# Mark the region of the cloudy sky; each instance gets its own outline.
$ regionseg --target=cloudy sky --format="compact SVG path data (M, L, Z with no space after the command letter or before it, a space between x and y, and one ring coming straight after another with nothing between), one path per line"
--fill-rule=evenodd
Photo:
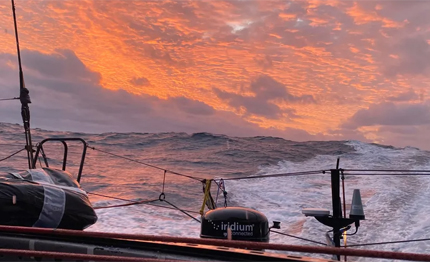
M91 132L207 132L237 136L277 136L293 140L359 140L403 147L408 145L430 150L430 1L312 1L238 0L233 1L211 0L138 1L124 0L55 0L45 1L15 0L25 80L31 96L32 126L46 129ZM9 1L1 0L0 5L0 98L18 97L18 71L11 5ZM20 123L19 101L0 101L0 122Z

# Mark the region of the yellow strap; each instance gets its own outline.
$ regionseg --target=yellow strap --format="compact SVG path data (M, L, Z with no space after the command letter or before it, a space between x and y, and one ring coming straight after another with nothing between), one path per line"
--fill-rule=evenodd
M203 215L205 207L206 201L207 201L209 197L211 184L211 180L209 178L207 181L206 179L206 184L204 198L201 209L200 210L200 214Z

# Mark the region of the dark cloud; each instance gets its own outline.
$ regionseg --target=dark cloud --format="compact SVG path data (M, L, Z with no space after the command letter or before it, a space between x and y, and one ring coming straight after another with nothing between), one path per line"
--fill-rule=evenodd
M10 80L13 78L19 79L18 78L18 71L15 67L15 75L11 74L10 75L10 71L14 69L11 65L16 63L17 61L17 56L15 55L16 56L6 53L0 53L0 76L1 78ZM2 90L2 92L5 91L7 90Z
M412 88L407 91L399 94L395 96L390 96L386 99L387 101L396 102L404 102L415 101L419 99L420 99L420 95L418 95Z
M40 48L45 54L27 50L23 52L26 81L33 99L32 110L36 125L45 121L39 115L55 117L58 126L86 128L86 130L139 130L169 131L201 129L210 132L241 132L245 134L264 133L285 137L287 131L262 129L244 119L263 125L268 123L262 117L283 121L306 116L303 126L313 132L327 126L327 122L334 123L334 119L346 119L357 104L363 107L378 101L402 103L423 101L428 85L427 77L429 70L430 6L424 1L206 1L94 1L82 9L82 3L69 1L30 2L20 8L20 28L27 47ZM338 129L307 137L325 139L365 139L364 127L372 126L371 138L382 136L404 138L410 130L398 128L402 123L414 124L416 136L424 134L423 125L417 126L418 121L426 123L425 103L420 106L383 103L359 111ZM18 74L13 67L17 60L14 56L0 58L0 72L2 96L16 96ZM131 90L137 86L149 85L150 91L170 98L164 99L146 95L136 96L122 90L113 91L104 89L100 83L111 89L122 87ZM240 113L241 118L232 113L218 111L208 105L214 103L215 95ZM13 28L8 21L4 51L13 48ZM238 87L246 78L263 72L272 77L262 76L243 88ZM98 72L91 72L75 54L81 55L103 74L103 82ZM8 103L1 106L0 116L10 120L12 114ZM151 77L151 84L134 71L135 67ZM62 50L49 54L53 45L75 50L76 54L69 50ZM307 132L288 130L298 138L306 136ZM10 18L10 10L0 9L1 16ZM178 90L183 90L187 97L176 97ZM317 103L319 107L301 105ZM196 91L199 87L209 93ZM95 54L103 48L103 55ZM313 96L302 96L296 94L313 94ZM336 115L322 115L329 111ZM211 86L220 87L212 90Z
M377 135L382 138L384 144L390 145L394 145L400 147L412 146L417 147L423 149L429 149L430 139L429 135L430 129L430 125L422 125L418 126L383 126L379 128L376 132Z
M363 99L362 95L358 94L354 95L342 95L338 93L332 92L330 93L316 96L316 100L321 103L333 103L333 102L337 105L350 105L355 104L357 105L363 103ZM339 85L339 89L340 89L344 86L340 85ZM343 90L347 89L347 87L346 86ZM335 91L337 90L332 90Z
M407 29L415 29L418 27L428 26L430 22L430 17L427 15L430 11L430 7L427 1L412 0L410 1L382 1L374 2L381 8L378 8L377 13L384 17L400 22L407 20ZM360 4L372 2L373 1L361 1Z
M258 56L254 58L254 60L256 63L256 64L260 66L264 69L268 69L272 67L273 66L273 62L271 57L270 55L267 55L263 56Z
M262 75L250 84L250 89L257 97L267 101L271 99L281 99L289 103L301 103L305 104L310 103L315 103L313 96L309 95L297 96L292 95L287 91L287 87L281 83L275 80L271 77L266 75Z
M402 126L382 126L378 128L378 132L381 133L385 133L402 134L406 134L409 136L414 136L419 134L420 130L418 126L409 125L406 125Z
M298 117L294 114L296 110L290 109L282 109L273 102L278 101L290 104L303 104L316 103L312 95L295 96L289 93L286 86L270 77L271 76L262 75L252 82L249 87L245 91L251 91L253 95L252 96L248 95L248 96L227 92L221 90L216 88L213 89L215 93L219 98L238 110L245 109L247 114L262 116L267 118L274 119L280 118L285 116L290 117Z
M430 65L430 46L426 39L421 35L413 37L409 37L402 39L399 43L395 44L391 50L394 54L398 56L398 59L396 59L387 66L384 73L388 76L392 76L410 74L414 75L415 74L427 75L429 71Z
M329 130L325 133L320 133L315 136L317 140L355 140L369 143L373 141L371 140L366 138L364 134L361 132L355 129L343 128L336 128L338 129L333 129Z
M303 1L285 3L283 6L281 2L273 2L275 6L269 10L270 3L266 9L262 8L254 8L253 15L249 15L249 19L243 19L243 29L237 31L233 34L248 43L264 43L272 48L268 50L275 50L279 49L279 44L298 48L302 48L306 46L318 46L322 43L331 41L333 38L331 30L335 27L336 18L332 16L331 21L328 25L317 25L311 24L310 18L307 14L307 3ZM292 16L288 19L284 19L285 16ZM230 40L235 40L233 35ZM275 35L278 39L273 39ZM245 21L249 21L247 24Z
M140 77L136 78L137 77L130 79L130 83L137 86L146 86L150 85L150 81L146 78L144 77Z
M173 26L169 26L168 24L157 25L155 24L156 20L153 18L148 17L148 18L137 20L132 19L134 18L127 18L125 22L128 23L130 29L140 36L144 39L153 40L171 45L175 45L179 46L188 41L194 41L199 38L199 34L186 35L182 32ZM137 47L141 43L141 39L129 39L130 43L132 43Z
M176 97L172 98L167 99L172 103L179 109L184 112L195 115L206 115L206 116L215 114L215 110L211 107L204 103L199 101L190 99L183 97Z
M262 116L270 119L274 119L281 118L284 114L289 112L282 109L278 106L266 100L261 100L256 97L252 97L244 96L232 93L226 92L216 88L214 88L214 92L218 97L226 102L231 106L238 110L245 109L247 114L251 114ZM289 110L290 114L295 111Z
M26 50L22 50L22 58L23 66L27 69L36 71L45 77L66 79L69 80L76 80L85 82L98 83L102 77L99 73L91 72L76 55L72 50L58 49L55 53L46 55L36 51Z
M385 125L392 126L424 125L430 124L430 106L424 103L416 104L395 104L391 102L385 102L378 104L373 104L367 109L362 109L358 111L342 125L343 128L356 129L360 127L369 126Z
M63 72L59 74L51 74L49 66L56 67L69 59L75 61L79 59L70 52L68 56L60 55L68 52L61 51L61 54L44 54L36 52L26 52L28 60L31 56L42 57L43 61L50 60L49 65L45 65L43 71L35 70L29 70L25 71L26 82L33 102L30 106L32 117L32 126L52 130L88 132L207 132L236 136L251 136L264 135L282 137L299 141L310 140L313 136L303 130L289 128L285 130L261 128L257 125L246 121L234 113L223 111L217 111L203 102L183 97L172 97L165 99L147 95L135 95L122 90L111 90L103 88L98 81L98 73L90 71L82 63L75 63L80 69L73 69L67 75ZM5 69L0 76L0 88L18 89L18 80L17 73L13 66L9 66L5 64L16 63L11 61L14 56L7 54L0 54L0 68ZM19 103L2 104L0 106L0 122L20 123ZM6 80L15 84L5 84ZM73 72L78 76L73 78ZM34 69L30 65L27 69ZM7 76L16 75L16 78ZM65 75L65 79L60 77Z
M178 67L182 68L185 67L193 65L193 63L190 58L186 59L174 59L171 54L174 54L175 52L172 48L172 51L165 47L159 47L154 45L150 45L146 44L147 45L143 45L145 51L144 51L147 56L153 60L165 63L171 66Z

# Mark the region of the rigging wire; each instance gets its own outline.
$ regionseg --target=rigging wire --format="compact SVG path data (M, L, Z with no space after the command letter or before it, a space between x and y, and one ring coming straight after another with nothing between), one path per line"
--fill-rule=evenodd
M41 157L38 157L38 160L40 168L43 168L41 160Z
M177 210L183 213L197 222L201 223L201 221L187 213L194 213L198 214L199 212L181 209L172 203L164 199L159 199L136 201L90 192L86 193L113 199L131 202L129 203L116 205L95 207L93 209L104 209L143 204L153 205L152 206ZM300 172L286 173L248 177L228 178L222 180L238 180L258 178L262 178L286 176L307 175L325 173L324 169L319 171L312 171ZM164 171L163 186L164 188L164 184L166 172L186 177L200 181L199 178L193 177L164 169L132 159L101 150L91 147L89 148L121 158L135 162ZM360 170L349 170L348 171L385 172L404 172L410 174L353 174L343 173L343 175L411 175L410 172L429 173L430 171L426 170ZM430 241L430 239L418 239L398 241L389 241L385 242L367 243L350 245L347 247L353 247L378 245L415 242L426 241ZM327 245L324 243L320 242L284 233L272 230L271 232L290 237L318 244ZM157 205L153 203L158 200L164 201L172 207ZM25 150L27 148L24 148L0 160L3 161ZM411 174L414 175L430 175L430 174ZM343 171L347 171L346 169L340 169Z
M365 243L349 245L348 247L358 247L363 246L380 245L391 244L404 243L417 242L430 241L430 238L426 238L422 239L417 239L407 240L391 241L383 242Z
M139 203L141 202L132 200L116 197L111 196L97 193L91 192L87 192L85 193L103 197L117 200L130 202L132 203L141 204ZM173 209L176 210L176 208L168 206L157 205L151 202L147 202L149 203L140 203L143 204L150 205L152 206L169 209ZM200 213L196 211L181 209L189 213L193 213L198 214ZM158 198L157 200L159 200Z
M343 213L345 219L346 217L346 204L345 187L345 178L343 170L342 169L340 173L341 175L342 184L343 198ZM347 245L347 238L348 234L347 234L346 230L345 230L342 235L343 235L344 246L346 247ZM344 260L347 261L347 257L345 255ZM338 160L339 162L339 157ZM356 229L358 229L357 227Z
M132 202L136 202L135 201L127 199L116 197L111 196L107 195L100 194L98 193L91 192L87 192L85 193L95 195L107 198L109 198L117 200Z
M347 175L354 175L358 176L371 175L388 175L392 176L407 175L412 175L416 176L425 175L430 175L429 170L374 170L346 169L343 171L358 172L402 172L404 173L374 174L367 174L363 173L353 174L344 174ZM176 175L200 181L202 181L202 178L187 175L164 169L159 167L126 157L118 155L94 148L95 147L89 147L89 148L114 156L164 171L164 179L165 179L166 172ZM321 170L322 171L314 171L290 173L285 173L269 175L264 175L249 177L228 178L223 180L238 180L275 177L309 175L323 173L325 172ZM186 215L199 222L200 221L183 210L163 198L164 199L158 198L160 199L139 201L124 200L132 203L94 208L96 209L117 207L141 204L146 204L160 200L165 202ZM20 150L0 160L1 161L6 160L27 149L28 153L32 155L32 151L31 139L29 131L29 116L25 114L24 125L28 124L28 130L27 147ZM360 246L378 245L387 244L402 243L424 241L429 241L430 239L417 239L413 240L395 241L384 242L349 245L349 247ZM18 33L15 29L17 44L20 72L21 88L24 87L23 82L23 77L21 65L21 59L19 50ZM326 244L319 242L294 236L273 230L272 232L291 237L324 245ZM2 101L20 99L20 97L15 97L13 98L0 99ZM15 8L13 5L15 28L16 28ZM163 195L164 193L164 181L163 182ZM24 113L28 114L30 111L25 111ZM29 157L29 163L33 163L32 162Z
M164 170L163 180L162 189L162 193L160 193L164 195L165 184L166 176L166 172L168 171Z
M25 149L27 150L28 165L29 169L32 169L33 161L33 147L31 138L30 121L30 110L28 105L31 101L29 94L29 90L25 86L24 77L22 67L21 56L19 44L18 31L14 0L11 0L13 17L14 23L15 35L17 52L19 69L20 89L20 94L19 99L21 103L21 113L25 134L26 141L26 145Z
M387 169L340 169L344 171L361 172L419 172L417 173L424 172L430 172L430 170L399 170L391 169L393 170Z
M157 205L152 203L147 203L145 204L157 207L169 209L176 210L176 208L168 206ZM195 211L182 209L182 210L187 212L189 213L200 214L199 212Z
M0 226L0 232L10 232L14 234L29 233L40 235L46 235L95 238L136 240L169 242L194 244L211 245L234 248L263 250L267 249L283 251L298 252L321 254L332 254L362 257L393 259L413 261L430 261L430 255L426 254L383 251L367 250L343 248L296 245L291 245L267 243L259 242L241 241L234 240L226 241L222 239L203 239L184 237L175 237L117 233L97 232L73 230L39 228L8 226ZM91 258L83 259L81 256L80 260L91 260ZM20 254L21 250L15 254ZM32 255L37 256L33 252Z
M249 179L268 178L275 177L294 176L306 175L319 174L325 174L325 171L323 170L318 170L316 171L309 171L299 172L283 173L267 175L252 176L244 177L225 178L223 179L224 181L229 180L242 180Z
M269 231L272 232L282 235L294 238L301 240L310 242L322 245L327 246L327 244L320 242L309 239L304 238L288 234L277 231L271 230Z
M184 210L181 209L175 205L164 199L160 201L165 202L173 207L184 214L196 221L200 223L201 223L201 221L189 214Z
M187 175L176 172L169 170L153 165L149 164L130 158L119 155L109 152L87 145L88 148L113 156L127 160L133 162L137 163L153 168L164 171L164 172L168 172L175 175L189 178L194 180L201 181L203 180L203 178Z
M8 98L0 99L0 101L14 100L21 99L19 97L15 97L13 98Z
M141 204L146 204L158 207L168 208L177 210L181 212L196 221L200 223L202 222L188 213L199 213L194 211L184 210L178 207L169 201L165 200L164 187L166 173L168 172L175 175L181 176L200 181L205 179L182 174L162 168L133 159L98 149L94 147L88 146L90 148L97 151L144 165L150 167L164 171L163 180L163 190L158 199L152 200L136 201L114 197L88 192L87 193L115 199L124 201L128 201L131 203L100 207L95 207L95 209L110 208L120 207ZM341 169L342 175L430 175L430 171L426 170L372 170L350 169ZM248 177L243 177L227 178L222 180L242 180L247 179L268 178L273 177L294 176L318 174L324 174L331 170L318 170L314 171L294 172L268 175L263 175ZM363 244L349 245L349 247L360 246L379 245L386 244L401 243L423 241L428 241L429 239L419 239L415 240L395 241L387 242L371 243ZM290 237L306 241L323 245L327 245L324 243L304 238L303 238L272 230L271 232ZM343 171L362 172L405 172L398 174L370 174L362 173L356 174L350 173L346 173ZM156 205L152 203L159 200L170 205L171 207ZM17 152L18 153L25 149L25 148ZM413 174L414 171L418 174ZM219 189L220 185L217 183ZM212 180L216 182L213 178Z
M94 207L94 209L102 209L113 208L129 206L142 204L146 204L152 202L158 201L160 199L156 198L158 199L146 200L139 201L128 203L115 205L103 206Z
M26 150L26 148L22 148L24 149L21 149L18 151L4 158L0 159L0 162L8 159L25 150Z
M217 193L215 203L216 208L218 204L218 199L220 191L222 191L224 199L224 207L227 207L227 192L225 188L225 184L223 179L221 178L218 183L214 178L213 180L217 186Z
M428 173L343 173L346 175L363 176L430 176L430 171L425 171ZM399 171L402 172L404 171Z

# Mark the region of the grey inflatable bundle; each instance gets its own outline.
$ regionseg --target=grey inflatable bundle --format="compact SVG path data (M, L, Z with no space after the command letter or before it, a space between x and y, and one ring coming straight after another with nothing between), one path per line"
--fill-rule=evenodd
M79 184L72 176L69 172L50 168L45 168L41 169L31 169L18 173L10 173L0 178L0 220L0 224L4 225L72 229L81 230L93 224L97 221L97 216L90 202L86 193L81 189Z

